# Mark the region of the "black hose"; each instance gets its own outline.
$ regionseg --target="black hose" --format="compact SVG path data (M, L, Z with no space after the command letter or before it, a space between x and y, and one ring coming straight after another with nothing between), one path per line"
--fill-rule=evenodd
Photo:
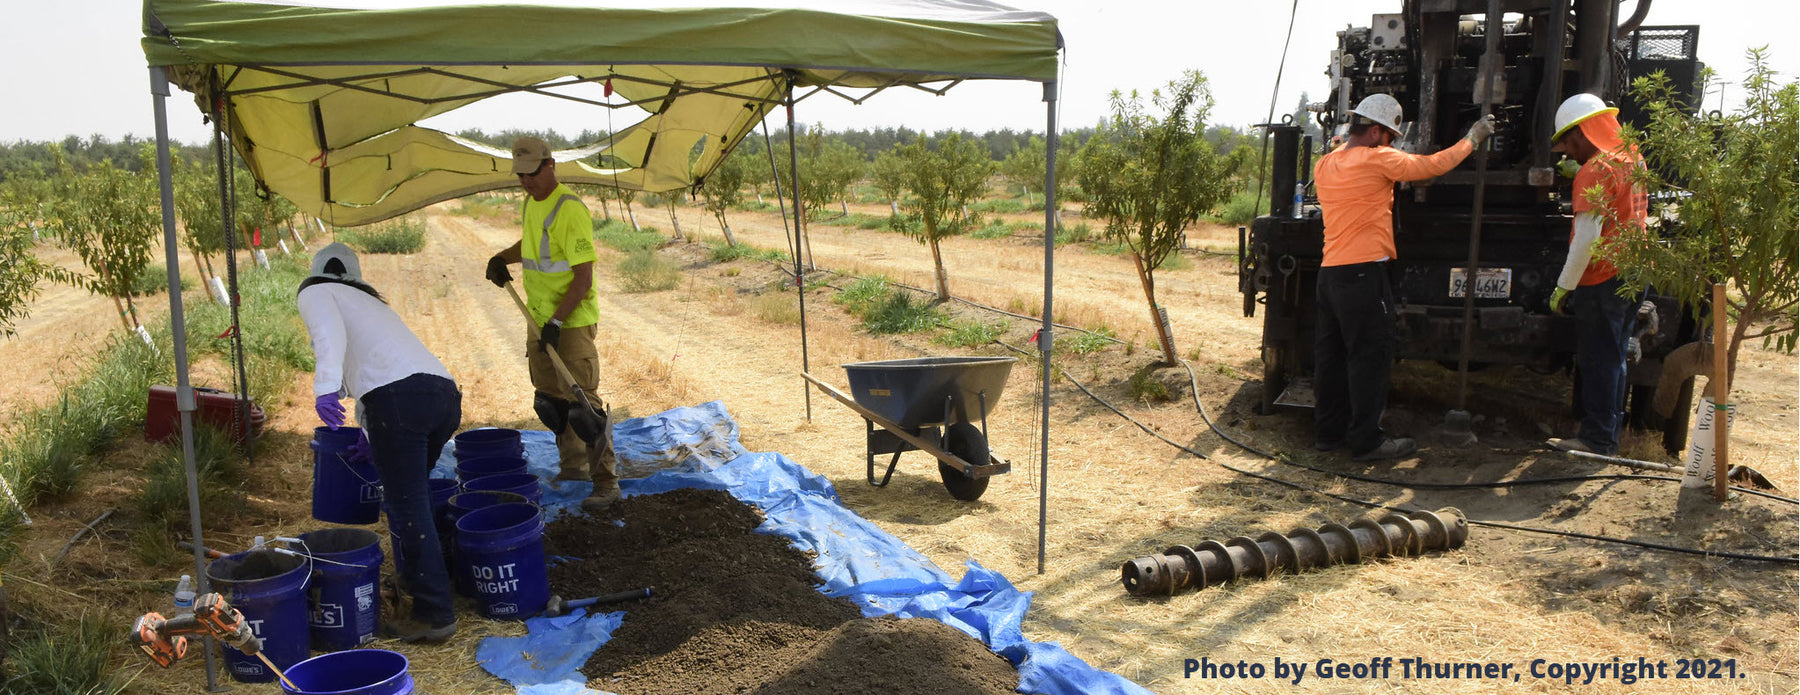
M1211 419L1198 397L1197 375L1186 360L1181 360L1190 377L1190 390L1198 412L1211 431L1222 439L1246 451L1278 463L1352 480L1409 489L1490 489L1532 485L1609 480L1639 480L1679 482L1679 478L1636 474L1608 474L1531 478L1475 483L1433 483L1397 481L1334 471L1299 463L1259 449L1232 437ZM1386 505L1331 492L1312 486L1232 466L1162 435L1098 396L1059 366L1058 372L1090 398L1144 431L1178 449L1238 474L1305 491L1364 507L1405 512L1420 511L1411 507ZM1470 524L1516 531L1590 540L1690 555L1800 565L1800 556L1770 556L1682 547L1611 537L1481 520L1470 518ZM1732 486L1732 490L1800 505L1799 501L1747 488ZM1030 356L1034 353L996 339L1001 347ZM964 300L970 305L1009 314L1005 312Z

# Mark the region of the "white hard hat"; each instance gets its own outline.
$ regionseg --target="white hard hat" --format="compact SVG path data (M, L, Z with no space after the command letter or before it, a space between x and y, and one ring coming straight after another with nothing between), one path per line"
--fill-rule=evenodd
M1606 113L1618 113L1618 108L1608 107L1600 97L1589 93L1580 93L1567 98L1557 109L1554 120L1555 130L1550 142L1554 143L1561 139L1568 131L1587 119Z
M1401 135L1402 107L1392 96L1385 94L1373 94L1361 100L1352 112L1387 128L1397 135Z

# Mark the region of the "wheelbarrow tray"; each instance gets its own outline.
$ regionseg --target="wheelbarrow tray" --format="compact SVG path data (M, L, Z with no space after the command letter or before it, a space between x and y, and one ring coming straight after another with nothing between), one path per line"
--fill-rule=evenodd
M845 364L851 395L856 403L903 428L914 429L921 427L981 421L998 403L1016 357L963 356L959 357L926 357ZM949 422L945 422L947 401Z

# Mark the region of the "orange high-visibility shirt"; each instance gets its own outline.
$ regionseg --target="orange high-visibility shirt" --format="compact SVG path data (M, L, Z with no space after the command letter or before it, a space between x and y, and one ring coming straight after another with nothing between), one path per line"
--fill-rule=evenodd
M1440 176L1457 166L1473 150L1470 142L1464 138L1452 146L1429 156L1409 154L1390 147L1345 147L1323 156L1316 165L1314 181L1324 220L1324 246L1322 266L1339 266L1397 258L1392 221L1393 193L1395 182L1414 181Z
M1602 216L1601 241L1617 236L1621 225L1634 224L1641 227L1647 223L1647 195L1632 179L1632 172L1642 167L1641 161L1633 155L1614 152L1601 152L1593 157L1580 168L1574 180L1572 207L1576 216L1588 212L1599 212ZM1609 261L1597 255L1591 256L1578 286L1590 286L1606 281L1617 275L1617 268ZM1596 201L1610 210L1598 211Z

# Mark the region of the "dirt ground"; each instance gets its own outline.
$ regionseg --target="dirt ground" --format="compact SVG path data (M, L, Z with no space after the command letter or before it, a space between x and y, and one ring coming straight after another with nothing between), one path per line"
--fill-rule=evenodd
M802 386L801 367L842 388L844 362L944 354L1015 354L1000 346L957 351L916 336L870 336L828 300L829 289L808 294L804 358L790 290L777 294L783 274L763 261L708 262L704 245L679 243L660 252L684 267L679 288L645 295L619 292L613 251L601 250L601 390L614 407L638 416L718 398L731 410L749 450L781 452L833 480L848 506L952 571L973 558L1037 595L1023 628L1027 638L1060 642L1077 656L1159 692L1287 692L1293 684L1274 678L1221 680L1184 676L1186 660L1256 664L1405 658L1514 664L1515 673L1534 662L1668 661L1696 657L1733 659L1741 679L1701 686L1736 692L1792 693L1799 682L1796 567L1674 554L1571 538L1475 527L1464 549L1419 558L1340 567L1150 600L1131 598L1118 583L1120 563L1167 547L1350 520L1371 513L1364 508L1231 473L1222 463L1385 504L1460 508L1474 518L1671 545L1790 556L1798 545L1794 505L1751 496L1716 505L1666 482L1612 480L1496 489L1420 490L1356 482L1275 464L1224 441L1201 421L1185 369L1150 371L1172 391L1169 402L1134 403L1125 382L1152 361L1149 312L1129 260L1075 247L1057 249L1057 320L1088 328L1110 327L1128 342L1087 357L1058 357L1057 365L1151 429L1208 457L1200 459L1150 436L1060 379L1050 387L1049 475L1040 473L1040 378L1035 360L1020 360L989 422L992 451L1015 465L975 503L951 500L927 457L908 453L885 489L864 483L863 423L850 409ZM1160 294L1208 415L1235 439L1331 470L1410 481L1461 482L1631 471L1567 459L1540 446L1545 437L1569 434L1566 379L1498 369L1474 374L1477 447L1455 448L1431 437L1454 393L1454 374L1434 365L1403 364L1396 372L1387 429L1423 437L1418 457L1368 466L1313 451L1305 413L1257 414L1260 319L1243 318L1232 258L1236 230L1204 225L1192 230L1184 264L1158 273ZM430 210L428 248L418 255L365 257L364 273L449 367L464 391L464 426L533 425L517 309L481 276L486 257L517 239L516 222L463 218L449 202ZM271 436L252 473L245 505L208 520L220 546L243 547L251 535L305 531L311 413L298 406L272 409ZM1789 496L1798 491L1795 358L1747 348L1735 386L1734 461L1759 468ZM77 545L57 570L7 568L57 587L27 590L97 602L123 614L160 595L181 561L151 569L133 557L130 533L114 530ZM1026 314L1042 302L1042 238L1009 239L952 239L944 246L953 295ZM811 256L821 268L929 286L930 253L899 234L819 224L811 227ZM517 634L516 626L469 619L458 639L440 648L406 649L422 686L434 692L509 692L471 663L472 643L483 634ZM45 557L106 505L129 507L133 472L123 465L93 473L95 494L43 512L28 557ZM1519 682L1406 680L1396 677L1314 683L1321 692L1558 692L1568 686L1527 676ZM732 213L737 239L764 248L786 248L777 214ZM133 688L142 692L200 692L198 670L148 671ZM1674 679L1574 686L1594 693L1685 692L1694 686ZM40 335L75 335L92 314L41 315ZM694 207L681 210L688 237L718 238L717 223ZM45 340L37 360L79 359L79 345ZM1661 457L1653 435L1633 434L1625 450L1638 458ZM1046 562L1038 566L1038 496L1047 490ZM1023 348L1035 323L1009 318L1004 342ZM639 221L669 230L665 214L639 209ZM995 321L999 316L956 305L958 315ZM34 400L29 389L8 392L9 403ZM883 204L851 210L885 215Z
M546 530L546 552L576 559L551 568L551 592L563 596L586 596L655 587L651 599L618 605L627 615L611 640L594 654L584 669L591 687L627 695L680 695L710 693L759 693L797 695L862 692L992 694L1013 693L1019 678L1012 665L977 641L940 622L928 619L866 619L852 603L819 594L811 557L779 537L754 533L762 515L720 491L681 490L624 500L603 516L559 519Z

